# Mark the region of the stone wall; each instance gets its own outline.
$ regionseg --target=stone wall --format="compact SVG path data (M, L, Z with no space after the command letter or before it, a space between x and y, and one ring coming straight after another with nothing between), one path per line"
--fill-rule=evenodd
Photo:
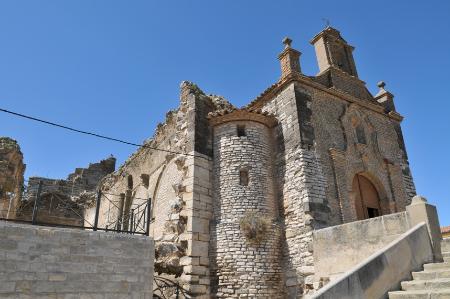
M264 103L262 109L276 115L280 124L276 132L277 149L276 153L279 199L283 204L283 211L286 234L285 264L286 284L290 296L294 297L305 289L312 288L312 283L314 270L312 255L312 230L328 226L357 220L351 192L351 182L356 173L365 172L375 180L381 198L385 203L383 213L390 213L403 210L408 202L407 192L411 187L410 180L406 180L402 170L407 162L404 154L400 149L394 123L386 117L364 110L363 115L369 114L374 120L375 126L370 122L363 125L370 138L370 144L361 148L356 146L354 129L351 125L350 117L346 116L346 101L329 95L299 83L286 85L273 99ZM379 145L376 132L383 136ZM321 98L326 95L326 100ZM364 121L368 116L363 116Z
M99 223L103 226L116 227L119 214L126 215L131 211L124 208L121 213L117 208L120 204L120 194L130 194L131 206L140 204L151 197L152 203L152 221L150 227L150 235L155 238L156 257L155 270L159 275L178 281L187 289L198 296L204 295L209 298L209 227L209 222L212 217L212 187L210 178L212 166L211 152L212 146L207 114L212 111L232 106L224 99L218 96L207 96L194 84L184 81L181 86L180 104L178 108L167 113L165 122L158 125L154 136L144 142L144 146L140 148L115 172L105 178L101 185L102 192L108 199L101 207ZM92 222L96 208L92 207L86 211L87 219Z
M0 298L129 298L152 299L153 269L153 241L149 238L121 234L81 231L73 229L52 228L39 226L34 226L0 221Z
M410 277L411 272L422 268L423 264L429 262L442 262L441 241L440 227L436 207L427 203L426 199L420 196L415 196L404 212L345 224L314 231L314 253L316 276L316 288L321 287L323 283L329 283L315 295L319 298L385 298L388 290L394 290L399 287L399 282Z
M311 117L311 113L305 112L299 113L299 105L306 108L310 107L310 98L300 96L296 89L294 84L290 84L275 97L264 105L261 109L276 116L279 124L274 130L275 146L274 164L275 168L275 181L277 200L280 204L280 213L285 230L285 241L283 241L283 266L285 274L285 282L288 298L295 298L301 295L305 288L312 288L313 278L312 234L315 224L314 216L310 213L315 206L325 204L325 190L326 182L321 171L321 166L312 146L314 142L314 131L309 127L310 121L300 125L299 117Z
M355 298L387 298L388 291L399 290L401 281L411 279L411 272L415 271L419 271L423 269L423 264L433 262L433 252L426 224L422 223L415 226L406 232L399 238L391 243L386 247L376 252L358 265L350 270L341 278L326 286L317 293L310 297L316 299Z
M261 109L276 116L279 124L275 131L275 158L277 197L282 206L281 213L286 231L285 258L286 286L290 297L298 296L304 291L313 287L312 230L354 221L361 219L357 213L356 200L358 195L353 188L352 183L357 174L366 178L372 183L379 197L380 211L382 215L404 211L415 191L400 126L402 117L393 110L389 110L368 92L364 82L357 78L355 67L352 72L341 70L338 62L339 54L325 47L319 48L318 59L323 68L317 77L303 76L299 71L285 70L282 63L282 77L278 82L270 87L248 105L247 109ZM327 28L317 36L334 33L347 47L352 49L340 36L337 30ZM384 90L384 82L377 98L387 96L392 99L392 95ZM288 42L283 53L291 49Z
M411 228L406 211L370 219L327 228L314 231L314 251L315 271L316 281L325 281L337 279L341 275L377 251L385 247L394 240L398 238Z
M43 182L41 193L41 195L47 193L57 193L74 199L80 196L84 192L91 192L95 191L100 181L107 175L111 173L115 170L115 164L116 160L114 156L96 163L92 163L86 168L77 168L74 173L68 175L67 179L52 179L40 177L30 177L27 187L26 198L24 199L31 199L35 198L38 190L39 181Z
M17 142L11 138L5 137L0 137L0 218L15 218L15 211L22 198L24 179L25 166L23 163L23 155Z
M214 286L213 292L219 298L239 298L243 296L250 298L284 298L284 288L282 282L281 228L278 215L278 202L275 197L274 189L272 161L273 143L271 130L264 124L251 121L234 121L214 126L214 194L213 198L214 218L211 229L212 240L211 263L212 282ZM242 129L243 136L238 136L238 126Z
M314 215L314 209L321 213L317 213L318 228L357 220L352 187L352 181L355 174L365 174L371 181L377 189L382 205L382 214L393 213L404 210L414 192L406 155L401 146L403 141L399 139L397 132L397 122L384 115L348 102L321 91L312 89L308 86L300 85L298 89L312 97L311 104L312 115L311 120L314 128L315 138L315 146L314 155L321 165L322 172L326 180L326 198L321 201L329 207L328 211L322 206L316 204L311 210ZM356 128L358 124L362 126L366 141L364 144L359 142L356 135Z

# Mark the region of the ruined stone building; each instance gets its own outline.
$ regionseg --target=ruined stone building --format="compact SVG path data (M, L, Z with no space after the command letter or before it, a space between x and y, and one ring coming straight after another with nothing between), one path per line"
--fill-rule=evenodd
M151 234L156 242L156 270L159 274L176 279L198 297L236 298L240 297L277 298L298 298L312 288L314 273L312 235L314 230L382 215L403 211L415 192L400 124L403 118L395 109L393 94L386 90L383 82L378 83L379 92L373 96L358 75L352 52L354 48L345 41L338 30L328 27L310 40L316 51L319 73L313 76L301 73L300 52L291 47L291 39L284 39L284 49L278 57L281 64L281 78L243 108L237 108L220 96L206 95L194 83L182 82L179 108L167 113L166 121L158 126L154 137L148 140L116 171L106 176L101 182L101 191L111 194L111 200L123 210L116 212L116 218L131 214L130 205L152 198ZM87 220L92 221L94 207L86 210ZM112 207L110 203L101 207L103 214ZM126 218L118 221L126 226Z
M115 170L116 159L112 157L90 165L86 168L77 168L74 173L68 175L67 179L53 179L35 176L30 177L26 183L24 179L25 166L23 162L23 155L16 141L6 137L0 137L0 218L31 221L34 204L39 192L39 212L36 219L39 223L82 226L85 222L85 213L90 207L95 206L98 185L103 178Z
M86 168L76 168L74 172L68 175L67 179L53 179L35 176L29 178L24 197L17 209L17 219L30 220L34 204L39 188L39 183L42 182L39 201L39 212L36 219L41 223L82 226L85 221L85 211L96 204L96 190L101 180L107 175L111 173L115 170L116 159L113 156L97 163L92 163ZM89 222L86 226L93 226Z
M15 217L15 212L22 198L22 193L23 189L25 166L23 163L23 155L17 142L11 138L5 137L0 137L0 218L4 218Z

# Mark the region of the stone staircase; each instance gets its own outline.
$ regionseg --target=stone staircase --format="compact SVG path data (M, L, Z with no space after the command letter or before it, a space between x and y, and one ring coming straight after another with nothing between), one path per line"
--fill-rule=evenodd
M424 271L412 273L413 279L412 281L405 281L401 283L402 291L389 292L389 299L406 299L404 298L413 299L450 299L450 250L449 246L443 246L443 251L444 263L433 263L424 265Z

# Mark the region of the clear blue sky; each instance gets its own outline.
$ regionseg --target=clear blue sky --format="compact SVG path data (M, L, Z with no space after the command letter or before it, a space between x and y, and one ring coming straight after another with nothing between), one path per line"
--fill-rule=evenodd
M439 208L441 225L450 225L450 101L448 89L450 77L450 1L298 1L173 1L53 0L1 0L0 8L0 107L139 143L152 135L156 124L164 119L165 112L178 105L179 85L182 80L195 81L205 92L223 95L236 105L243 106L279 78L278 54L282 49L281 39L288 34L294 41L293 46L302 52L301 63L304 74L315 75L318 70L313 48L308 41L325 26L322 18L327 18L356 49L354 53L360 78L367 82L369 90L376 92L376 81L386 80L388 90L395 94L397 110L406 117L403 128L417 190ZM11 136L19 141L27 164L26 177L34 175L62 178L75 169L113 154L121 164L135 149L131 147L76 134L0 113L0 135Z

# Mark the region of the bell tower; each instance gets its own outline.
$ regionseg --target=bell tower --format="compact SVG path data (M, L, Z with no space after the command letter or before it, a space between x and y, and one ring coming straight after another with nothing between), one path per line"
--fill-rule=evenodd
M313 38L310 42L315 48L320 74L331 68L338 69L354 77L358 77L352 51L355 49L345 41L338 30L332 27L328 26Z

